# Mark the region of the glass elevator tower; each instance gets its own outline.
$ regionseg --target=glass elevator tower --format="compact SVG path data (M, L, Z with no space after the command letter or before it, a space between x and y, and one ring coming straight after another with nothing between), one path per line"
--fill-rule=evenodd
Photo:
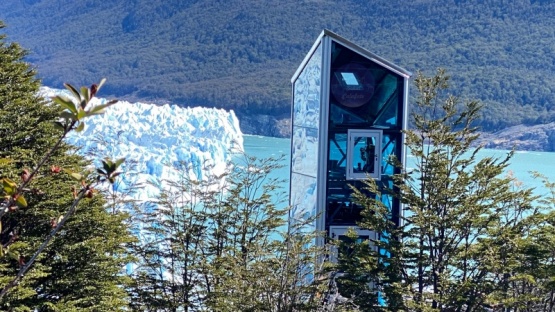
M380 188L393 187L392 175L400 171L388 160L394 155L403 165L406 161L403 131L407 125L408 80L411 74L407 71L329 31L323 30L292 78L292 126L290 192L290 223L315 217L315 222L311 225L315 230L324 231L332 238L340 238L348 228L355 228L362 238L379 239L379 234L369 229L357 229L356 224L360 217L361 208L352 202L350 185L361 186L361 179L373 178ZM399 201L391 195L383 194L380 199L390 210L393 221L399 224L402 211ZM317 240L316 244L324 244L323 240Z

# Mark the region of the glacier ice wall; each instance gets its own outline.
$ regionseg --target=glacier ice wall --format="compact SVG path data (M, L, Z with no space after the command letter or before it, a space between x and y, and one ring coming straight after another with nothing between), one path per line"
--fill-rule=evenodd
M135 165L133 174L124 174L118 187L122 188L133 184L148 184L140 193L137 199L153 198L158 192L158 186L163 185L163 180L175 180L177 172L170 167L182 160L195 168L189 173L193 178L202 179L203 175L201 168L205 165L212 165L214 173L222 172L227 162L231 160L233 149L243 150L243 136L239 127L239 122L233 111L199 107L185 108L174 105L158 105L143 103L132 103L121 101L107 109L104 114L85 119L85 127L82 133L71 133L67 139L68 143L79 147L79 153L92 159L106 157L114 159L125 157L127 162ZM42 86L40 95L50 97L60 94L69 94L67 90L53 89ZM107 99L95 98L92 104L105 103Z

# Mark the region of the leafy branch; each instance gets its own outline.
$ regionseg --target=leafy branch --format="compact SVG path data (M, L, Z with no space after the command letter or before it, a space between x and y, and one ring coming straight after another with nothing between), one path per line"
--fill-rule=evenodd
M61 112L59 116L59 120L54 123L62 132L56 142L41 159L31 171L24 169L21 173L21 181L18 185L15 181L2 176L0 194L4 200L0 204L0 222L7 213L16 211L20 208L27 208L27 201L23 194L27 191L32 180L36 178L39 171L60 147L62 142L71 131L81 132L85 127L84 119L96 115L102 114L107 107L115 104L118 100L113 100L103 104L92 106L91 101L105 81L103 78L99 84L93 84L90 88L83 87L79 90L69 84L63 84L71 93L71 99L61 94L52 98L53 102L59 105ZM21 267L16 275L0 292L0 300L14 287L18 285L36 260L61 228L74 213L80 201L84 198L92 198L94 193L94 187L99 184L105 182L113 183L120 172L116 172L125 159L119 159L115 161L104 159L103 168L96 171L97 175L91 178L90 174L81 174L65 170L63 170L79 183L79 189L73 188L74 199L72 204L63 216L57 219L53 218L51 222L52 230L28 261L24 263L20 260ZM9 249L9 245L15 241L0 247L0 256L4 255L4 249ZM61 173L61 168L52 165L51 173Z

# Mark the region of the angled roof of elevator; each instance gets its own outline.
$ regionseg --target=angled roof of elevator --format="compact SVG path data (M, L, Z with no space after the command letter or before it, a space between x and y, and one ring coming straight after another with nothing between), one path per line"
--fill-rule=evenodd
M413 75L412 73L393 63L361 47L325 28L318 37L309 51L294 74L291 80L292 84L296 80L314 52L320 44L323 37L327 36L346 47L371 61L384 67L403 77L408 78Z

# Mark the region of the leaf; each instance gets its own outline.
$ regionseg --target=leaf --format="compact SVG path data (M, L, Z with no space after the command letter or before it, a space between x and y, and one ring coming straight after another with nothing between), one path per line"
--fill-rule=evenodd
M75 129L76 132L82 132L84 128L84 122L79 122L78 126Z
M27 207L27 203L23 195L18 195L15 200L16 205L21 208L23 208Z
M81 181L83 180L83 176L82 175L71 171L67 169L63 169L64 171L65 172L70 175L73 179L77 181Z
M8 195L14 195L17 189L17 184L9 179L8 178L4 178L2 181L3 185L3 188L4 192Z
M64 109L66 109L74 113L77 113L77 110L74 103L69 99L65 98L61 96L56 96L51 99L56 103L57 103Z
M65 125L60 122L53 122L53 124L55 127L56 128L62 131L65 131L66 130Z
M72 112L64 111L61 114L60 112L60 117L65 119L68 120L76 120L77 118L76 114Z
M106 78L102 78L100 82L97 87L97 91L98 93L98 89L99 91L100 89L104 84L106 80Z
M76 98L80 101L81 99L81 95L76 88L72 86L72 85L68 83L64 83L65 88L71 91Z
M100 110L98 109L91 109L91 110L86 112L86 117L97 115L101 115L105 113L105 110L101 109Z
M8 250L6 253L6 255L13 259L17 261L19 261L20 255L19 253L14 251Z
M112 162L108 159L106 160L102 160L103 168L106 173L106 174L110 174L113 171L112 166Z
M86 87L82 86L84 87L81 87L81 93L83 97L83 99L81 103L81 107L85 109L86 103L87 105L90 100L90 89Z
M84 118L85 116L86 118L86 111L82 109L80 109L77 114L77 120L80 120Z
M98 105L92 108L87 112L87 116L94 115L102 114L104 111L104 109L117 103L119 101L117 100L112 100L108 102L107 103Z
M125 158L121 158L117 160L116 159L115 165L115 169L119 168L119 167L125 160Z

